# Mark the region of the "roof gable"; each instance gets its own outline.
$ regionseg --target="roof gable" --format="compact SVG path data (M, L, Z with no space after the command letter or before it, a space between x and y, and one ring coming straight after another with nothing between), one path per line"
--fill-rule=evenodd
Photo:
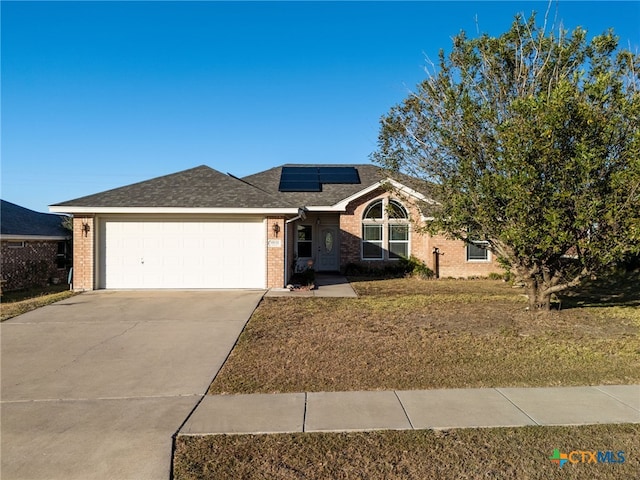
M383 188L388 183L390 187L416 198L417 200L431 202L428 196L428 192L423 192L425 184L411 177L386 170L371 164L341 164L340 167L350 167L356 170L360 181L356 183L345 183L339 184L323 183L320 191L279 191L280 182L283 169L290 168L309 167L309 165L286 164L242 178L247 182L284 199L290 204L308 208L313 210L317 207L334 207L338 209L343 209L347 203L360 197L377 188ZM319 168L337 166L335 165L313 165Z

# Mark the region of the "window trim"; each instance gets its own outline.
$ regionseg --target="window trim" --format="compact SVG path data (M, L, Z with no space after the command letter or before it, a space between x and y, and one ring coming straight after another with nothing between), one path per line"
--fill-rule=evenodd
M482 249L486 252L485 258L470 258L470 251L469 247L473 245L476 246L480 246L480 245L489 247L489 242L485 241L468 241L470 242L465 244L466 262L471 263L491 263L491 251L487 248Z
M375 261L380 260L384 260L384 227L383 223L367 223L363 222L362 225L361 250L361 260L370 260ZM365 231L369 227L378 227L380 234L380 240L369 240L365 239ZM380 250L380 257L365 257L365 244L376 245Z
M407 258L411 253L411 236L410 219L408 209L399 200L388 197L383 197L372 200L365 208L361 218L360 259L363 261L399 261L403 256L392 254L390 249L391 244L406 244ZM365 225L378 225L381 230L381 241L371 241L365 239ZM391 240L391 226L406 226L407 230L407 240ZM379 245L381 252L380 257L365 257L365 243L370 243ZM366 218L371 209L379 203L381 204L382 218ZM389 208L392 204L398 207L406 218L392 218L389 214Z
M313 226L311 225L299 224L301 225L297 225L296 232L296 254L297 258L305 258L303 259L313 258L313 239L314 235L313 230ZM300 240L299 236L299 232L301 227L308 227L310 231L311 235L311 240ZM300 256L299 251L299 246L301 243L310 245L310 250L311 256Z
M406 245L406 254L405 258L409 258L409 225L402 223L387 223L388 237L388 250L389 260L398 260L402 258L402 256L392 252L391 245ZM392 239L391 231L393 227L406 227L406 240L396 240ZM393 257L390 255L394 255Z

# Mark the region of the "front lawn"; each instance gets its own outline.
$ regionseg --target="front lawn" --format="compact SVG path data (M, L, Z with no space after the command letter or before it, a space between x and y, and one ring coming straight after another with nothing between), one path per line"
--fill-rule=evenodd
M175 480L234 479L319 479L525 479L589 479L612 480L637 478L640 471L640 425L594 425L575 427L534 427L454 430L446 431L393 431L338 433L306 433L270 435L189 436L177 438L174 465ZM550 460L555 448L566 455L573 451L612 451L619 461L618 452L623 451L624 463L581 463L581 455L572 456L578 463L567 463L561 468Z
M352 282L360 298L265 298L252 317L229 358L210 388L210 394L236 393L411 389L517 386L555 386L640 383L640 311L635 300L624 303L618 296L613 306L579 306L575 298L571 300L571 307L549 313L531 313L525 310L527 303L522 290L500 281L484 280L437 280L394 279Z
M286 392L517 386L542 386L640 383L640 313L637 290L625 289L624 295L595 288L586 301L574 295L562 300L564 309L546 314L527 313L523 291L500 281L427 281L400 279L352 282L361 297L354 299L308 298L266 298L253 315L231 355L210 388L210 394L233 393ZM640 425L595 425L572 427L543 427L335 433L305 433L270 435L241 435L177 436L173 468L176 480L231 478L258 479L378 479L476 478L517 479L602 479L637 478L640 471ZM555 448L566 454L574 450L624 452L625 463L567 464L561 469L550 460Z

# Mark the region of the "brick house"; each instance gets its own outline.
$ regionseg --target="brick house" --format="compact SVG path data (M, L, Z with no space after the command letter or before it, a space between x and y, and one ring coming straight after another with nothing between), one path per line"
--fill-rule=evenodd
M283 287L295 271L311 263L318 272L340 271L352 263L380 266L414 255L435 270L434 251L438 251L439 274L443 277L481 276L502 271L492 254L481 245L470 245L423 233L416 227L430 219L416 205L436 205L435 201L410 186L414 179L398 175L391 178L374 165L283 165L241 179L203 166L50 206L51 211L72 214L74 218L74 289L83 290L110 288L262 288Z
M1 208L0 217L0 236L2 260L2 270L3 290L7 291L44 286L53 283L66 283L71 260L71 232L62 226L62 216L36 212L0 199Z

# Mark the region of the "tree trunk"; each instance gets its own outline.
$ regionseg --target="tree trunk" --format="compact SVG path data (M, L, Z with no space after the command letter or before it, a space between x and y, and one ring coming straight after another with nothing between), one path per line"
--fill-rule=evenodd
M586 278L590 275L589 270L585 268L578 274L573 276L571 280L564 280L562 271L551 272L547 269L538 265L530 266L514 265L514 268L524 283L526 292L528 297L528 309L531 311L550 311L552 296L566 290L578 286Z
M552 294L544 284L540 283L534 279L530 279L524 282L528 298L528 307L529 311L549 311L551 307L551 296Z

